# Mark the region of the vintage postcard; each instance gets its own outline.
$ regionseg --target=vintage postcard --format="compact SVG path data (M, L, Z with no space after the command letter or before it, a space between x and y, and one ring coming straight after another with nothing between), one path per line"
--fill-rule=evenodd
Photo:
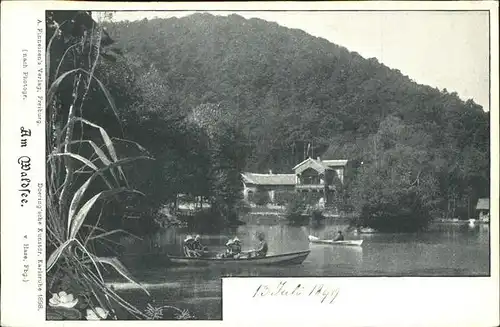
M323 326L495 326L499 324L498 115L498 2L475 2L214 2L168 3L26 2L2 2L1 184L2 248L1 326L85 325L89 322L131 324L216 324L246 326L306 325Z

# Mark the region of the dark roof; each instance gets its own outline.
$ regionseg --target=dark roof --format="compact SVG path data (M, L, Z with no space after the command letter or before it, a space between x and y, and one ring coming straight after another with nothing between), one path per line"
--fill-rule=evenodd
M296 185L296 174L266 174L248 173L242 173L243 181L248 184L263 185Z
M489 198L480 198L477 203L476 208L478 210L489 210L490 208Z

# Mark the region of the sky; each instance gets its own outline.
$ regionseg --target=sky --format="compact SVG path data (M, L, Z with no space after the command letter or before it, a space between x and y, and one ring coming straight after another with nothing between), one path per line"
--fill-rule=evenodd
M258 12L214 12L206 11L215 15L226 15L235 13L246 18L260 18L286 27L300 29L311 35L323 38L357 53L366 58L374 57L387 66L397 69L418 83L457 93L464 101L470 99L482 106L485 111L489 111L489 21L487 12L460 12L418 11L408 12L381 11L361 12ZM129 12L114 12L113 20L136 20L158 17L162 18L187 16L193 13L168 11L158 12Z

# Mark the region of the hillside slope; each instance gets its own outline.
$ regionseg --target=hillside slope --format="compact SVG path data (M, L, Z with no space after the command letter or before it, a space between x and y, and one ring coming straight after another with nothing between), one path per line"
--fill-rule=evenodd
M263 172L272 169L277 172L289 172L290 168L309 155L333 158L347 158L356 163L364 162L365 167L394 164L395 158L408 161L417 175L424 168L432 177L441 197L483 196L489 192L489 114L471 100L464 102L455 94L418 84L398 71L381 64L375 59L364 59L358 54L320 38L313 37L300 30L289 29L260 19L245 19L237 15L222 17L205 14L195 14L184 18L157 19L128 22L115 22L106 26L109 34L116 40L116 46L122 50L127 64L141 82L144 98L163 110L175 111L183 115L189 115L193 109L205 104L218 104L221 116L242 131L252 150L245 167L248 171Z
M330 145L331 139L346 136L364 137L376 131L381 121L390 114L399 116L408 124L420 124L428 132L436 134L451 117L466 111L475 116L486 117L479 106L471 102L464 103L454 94L446 94L432 88L416 84L398 71L379 64L376 59L365 60L357 54L322 39L310 36L299 30L293 30L258 19L247 20L237 15L218 17L207 14L197 14L184 18L158 19L133 22L117 22L107 28L138 69L146 70L153 64L170 95L176 97L183 108L189 110L200 104L223 102L252 140L260 145L256 153L262 158L255 163L263 170L270 166L279 169L281 165L289 166L301 158L303 147L302 140L317 147L315 153L320 154ZM271 149L278 150L274 158L264 158ZM294 150L299 154L291 160ZM463 142L453 137L450 141ZM436 139L443 140L440 134Z

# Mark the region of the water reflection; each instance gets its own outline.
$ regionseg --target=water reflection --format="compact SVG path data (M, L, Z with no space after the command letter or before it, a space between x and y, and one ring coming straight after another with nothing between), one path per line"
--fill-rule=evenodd
M297 227L281 223L268 225L259 220L259 224L252 223L216 234L202 234L202 243L214 251L224 251L227 240L236 236L242 241L243 251L257 246L256 233L265 232L269 247L269 255L300 251L310 249L311 253L300 267L293 268L294 274L299 276L336 275L344 273L348 275L394 274L409 273L426 269L449 267L459 269L468 275L489 274L489 224L477 224L472 228L466 224L434 224L427 232L392 234L388 233L364 234L355 234L348 229L349 225L344 222L330 222L320 226L311 227L307 226ZM182 255L182 243L187 234L187 230L177 229L166 229L142 241L124 241L127 254L134 253L143 258L148 254L166 257L166 255ZM309 244L308 236L312 235L322 239L332 239L339 229L343 231L346 239L364 239L363 247L355 247ZM265 275L273 275L266 271ZM236 270L236 274L243 273ZM162 260L156 260L159 264Z
M472 228L467 224L434 224L427 232L402 234L355 234L348 229L349 225L346 221L328 221L321 225L296 227L270 220L260 219L255 221L249 220L247 225L225 230L217 234L201 234L203 244L215 251L224 251L224 245L228 239L238 235L243 244L243 250L253 248L256 244L255 233L263 231L266 235L269 246L269 255L310 249L310 254L301 265L278 267L190 267L168 268L161 259L168 255L182 255L182 242L188 232L182 229L166 229L142 241L127 239L123 240L126 254L136 253L135 259L128 262L128 266L138 278L152 289L153 300L162 303L170 303L174 301L203 315L200 319L216 319L220 316L221 276L252 276L270 277L275 276L299 277L304 276L482 276L489 275L489 224L477 224ZM324 239L330 239L341 229L347 239L364 239L363 247L355 247L313 244L309 244L308 236L312 235ZM198 307L201 305L211 308L206 313ZM147 300L140 297L132 299L136 303ZM127 284L122 282L116 288L126 289Z

